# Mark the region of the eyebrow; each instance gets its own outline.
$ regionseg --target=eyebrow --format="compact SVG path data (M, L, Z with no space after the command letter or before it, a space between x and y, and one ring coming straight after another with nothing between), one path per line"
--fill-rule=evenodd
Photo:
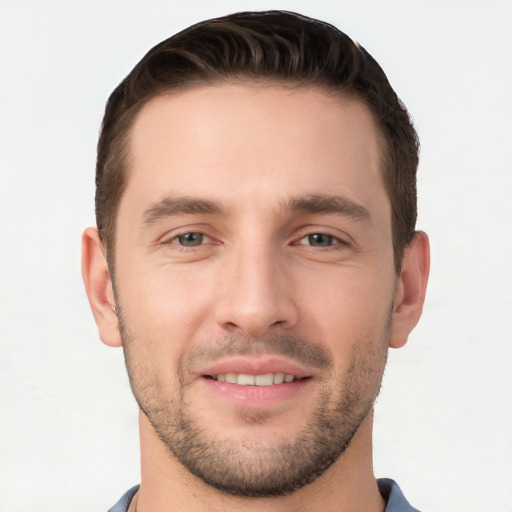
M297 197L289 199L284 205L284 209L293 212L300 212L312 214L335 214L345 216L357 221L371 221L371 216L369 210L345 196L333 195L315 194L302 197Z
M207 215L216 214L224 215L225 211L219 203L211 200L198 197L167 197L150 205L143 213L143 224L150 224L164 218L178 215L189 214Z
M314 194L301 197L294 197L284 202L282 207L284 211L314 214L333 214L345 216L357 221L369 221L371 217L369 212L366 208L346 197L337 195ZM189 214L204 215L226 215L226 211L221 204L215 201L199 197L185 197L166 197L150 205L143 213L143 224L150 224L167 217Z

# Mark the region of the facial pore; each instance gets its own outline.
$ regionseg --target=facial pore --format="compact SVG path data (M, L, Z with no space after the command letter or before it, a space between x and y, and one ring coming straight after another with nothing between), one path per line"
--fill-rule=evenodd
M288 494L312 482L321 475L344 453L361 424L371 409L378 394L386 361L389 336L390 316L375 340L355 340L350 363L343 375L336 375L335 363L330 353L319 345L288 335L275 335L252 339L240 336L227 337L208 347L196 347L180 360L176 373L179 384L175 393L168 389L161 378L152 372L146 340L134 339L118 307L119 326L122 333L126 364L132 389L139 406L150 422L171 456L176 458L182 465L208 485L230 495L249 497L268 497ZM316 404L302 430L293 442L275 443L270 439L266 442L249 438L237 439L232 436L221 437L200 420L195 413L194 403L188 398L185 376L192 366L235 355L253 356L267 354L284 356L313 368L321 370L322 378L321 387ZM264 410L249 411L241 409L238 413L241 420L248 425L265 425L270 413Z

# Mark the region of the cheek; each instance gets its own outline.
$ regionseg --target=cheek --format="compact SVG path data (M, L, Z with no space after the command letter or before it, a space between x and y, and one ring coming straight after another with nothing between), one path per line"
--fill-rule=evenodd
M193 334L211 311L212 292L211 287L207 285L207 276L190 273L185 274L162 267L150 272L132 273L140 277L121 280L118 292L123 315L133 337L152 341L157 344L159 351L171 348L178 352L191 342Z
M389 312L389 306L394 293L394 280L389 272L384 273L381 269L346 267L312 276L309 281L302 279L301 284L301 298L300 302L304 307L304 313L308 315L308 323L314 325L315 330L328 332L335 336L343 336L359 331L368 333L385 323Z
M379 386L386 360L389 341L389 321L391 309L394 283L393 279L382 279L383 273L377 271L343 268L336 273L332 272L328 281L324 281L324 287L308 286L309 294L303 301L304 307L302 324L305 331L305 336L322 344L330 351L335 363L336 371L341 387L349 380L353 385L374 394ZM316 284L322 282L317 279Z

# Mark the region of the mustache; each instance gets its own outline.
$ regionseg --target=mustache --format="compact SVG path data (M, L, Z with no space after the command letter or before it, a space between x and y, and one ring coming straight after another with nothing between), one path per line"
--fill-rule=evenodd
M324 348L309 341L291 335L274 334L255 338L243 336L228 336L217 341L213 344L199 346L184 357L180 365L185 371L196 365L212 362L226 357L239 356L272 355L279 355L301 363L307 367L325 371L333 369L334 364L332 355Z

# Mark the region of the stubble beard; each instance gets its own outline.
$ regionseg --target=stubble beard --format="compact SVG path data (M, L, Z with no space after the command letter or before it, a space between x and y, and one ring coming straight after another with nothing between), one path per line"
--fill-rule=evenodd
M145 352L136 348L137 342L128 331L119 310L119 325L122 337L126 363L131 387L139 407L146 416L170 455L176 459L191 473L208 485L226 494L243 497L273 497L289 494L311 483L326 471L347 449L359 427L370 411L378 395L386 361L390 320L374 341L362 340L355 344L350 365L342 377L337 380L334 375L334 363L331 356L324 349L290 336L275 336L253 340L234 337L219 341L214 352L228 355L253 353L256 345L261 352L291 356L302 362L317 361L326 377L308 421L293 442L276 444L253 440L248 437L243 439L223 438L209 430L194 413L194 405L188 401L183 383L183 375L194 354L187 360L180 361L178 371L180 391L172 396L165 392L165 386L151 370L150 362L141 358ZM240 420L252 425L258 424L264 425L268 418L266 411L240 411ZM201 357L205 354L200 350L195 356ZM364 346L365 350L357 350L358 346Z

